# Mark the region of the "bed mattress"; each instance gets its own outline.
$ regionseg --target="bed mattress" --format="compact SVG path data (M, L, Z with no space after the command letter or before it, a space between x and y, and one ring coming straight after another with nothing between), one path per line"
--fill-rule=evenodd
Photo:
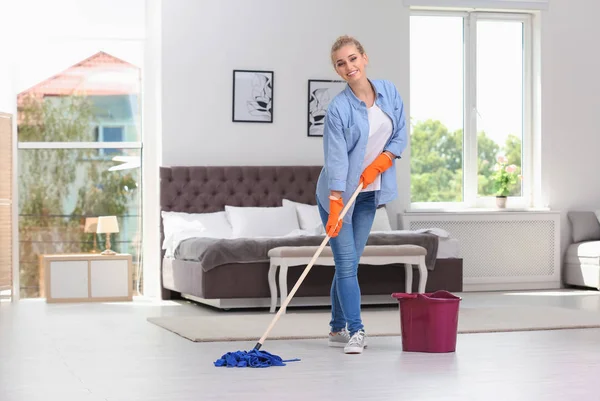
M200 262L204 270L208 271L218 266L234 263L248 263L269 262L268 253L270 249L282 246L320 246L325 236L311 235L302 236L268 237L221 239L202 237L192 237L180 242L175 251L175 258L180 260ZM375 245L393 245L408 244L422 246L428 252L424 260L428 270L434 270L436 255L438 254L439 236L425 232L393 231L387 232L372 232L369 236L366 246Z

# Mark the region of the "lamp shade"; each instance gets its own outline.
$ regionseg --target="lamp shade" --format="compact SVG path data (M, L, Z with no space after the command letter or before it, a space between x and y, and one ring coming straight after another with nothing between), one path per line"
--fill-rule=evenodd
M119 229L118 222L116 216L100 216L98 219L97 229L97 233L118 233Z
M93 233L97 232L98 217L87 217L85 221L84 232L89 233Z

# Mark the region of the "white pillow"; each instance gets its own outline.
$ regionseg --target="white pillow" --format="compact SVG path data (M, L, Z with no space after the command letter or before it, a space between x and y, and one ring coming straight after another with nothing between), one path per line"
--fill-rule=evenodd
M167 250L167 255L172 255L179 242L186 238L195 237L226 238L232 238L233 232L231 225L227 219L227 215L225 211L210 213L194 213L172 212L162 211L163 227L165 237L162 245L162 249ZM177 238L174 237L177 233Z
M294 207L297 213L300 228L315 235L325 234L325 232L317 205L312 205L300 203L285 199L283 199L282 203L284 207Z
M383 231L392 231L392 230L386 208L382 207L377 209L372 227L370 232Z
M287 235L295 230L300 229L295 208L287 207L246 207L224 206L233 229L233 238L279 237Z

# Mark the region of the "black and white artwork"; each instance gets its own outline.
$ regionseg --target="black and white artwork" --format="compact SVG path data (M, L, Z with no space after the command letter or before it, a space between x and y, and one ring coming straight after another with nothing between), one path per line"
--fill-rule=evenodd
M273 87L274 73L272 71L233 70L233 114L232 118L234 122L250 122L273 123Z
M324 122L327 108L331 100L345 88L346 82L342 80L308 80L308 137L322 137L323 135Z

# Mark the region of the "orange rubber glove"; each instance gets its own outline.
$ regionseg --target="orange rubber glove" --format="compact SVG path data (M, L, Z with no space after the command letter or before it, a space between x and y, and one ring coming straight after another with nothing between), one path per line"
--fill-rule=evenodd
M362 183L364 188L373 183L377 176L389 168L393 165L391 158L386 154L382 153L365 169L360 177L359 183Z
M332 238L337 236L342 226L343 221L339 220L340 214L344 206L343 203L343 199L341 198L334 200L330 198L330 207L329 216L328 220L326 224L326 233Z

